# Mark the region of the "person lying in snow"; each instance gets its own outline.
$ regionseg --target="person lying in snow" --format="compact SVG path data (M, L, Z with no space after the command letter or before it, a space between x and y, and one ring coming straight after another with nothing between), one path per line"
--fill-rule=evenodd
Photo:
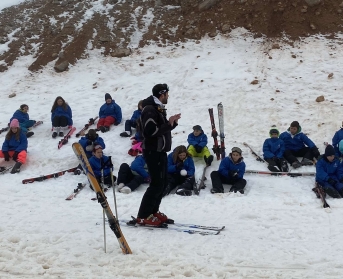
M244 194L244 189L246 185L246 180L243 178L245 171L246 166L243 160L242 154L242 150L237 147L233 147L230 154L221 161L218 171L212 171L211 176L212 186L211 193L224 193L223 183L226 184L231 184L230 192L235 192L235 194L238 190L241 194Z

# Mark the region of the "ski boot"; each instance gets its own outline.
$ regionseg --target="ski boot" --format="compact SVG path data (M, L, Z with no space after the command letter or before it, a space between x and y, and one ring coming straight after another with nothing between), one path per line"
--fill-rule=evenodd
M173 219L169 219L165 214L159 211L155 213L154 212L153 216L158 218L162 223L173 224L174 224L174 220Z
M13 167L10 173L12 174L19 173L20 172L20 168L22 164L21 162L16 162L16 163Z

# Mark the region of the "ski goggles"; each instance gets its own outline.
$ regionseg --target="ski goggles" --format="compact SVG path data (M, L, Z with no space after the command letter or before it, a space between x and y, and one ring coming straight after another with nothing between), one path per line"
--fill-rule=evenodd
M236 153L242 154L242 150L241 149L237 147L234 147L230 150L233 152L238 152Z

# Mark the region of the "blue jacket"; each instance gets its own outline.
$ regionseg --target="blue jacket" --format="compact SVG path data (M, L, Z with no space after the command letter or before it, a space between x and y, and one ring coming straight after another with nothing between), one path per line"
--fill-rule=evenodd
M342 154L339 150L339 146L338 145L341 140L343 140L343 128L341 128L341 129L337 131L332 139L332 144L335 150L336 156L341 158Z
M16 136L15 134L9 139L11 140L5 140L2 146L2 151L15 151L19 153L20 152L24 150L27 151L28 143L26 135L21 131L20 130L20 135L19 140L16 140Z
M133 114L130 120L132 122L130 123L135 123L137 120L141 115L142 111L140 110L135 110L133 113Z
M106 103L101 106L99 112L99 118L106 118L107 116L111 116L115 118L116 119L116 123L120 123L122 119L122 114L120 106L116 104L114 100L111 100L113 101L109 104Z
M188 139L187 140L190 146L191 145L193 146L198 145L202 147L202 148L206 146L208 142L207 136L205 135L203 131L198 135L200 136L196 136L192 133L188 135Z
M20 122L18 123L22 123L29 120L29 114L25 112L24 112L19 109L18 111L17 109L10 120L11 123L12 119L16 119Z
M89 162L91 166L95 176L97 177L95 178L101 178L101 170L102 162L106 162L108 159L108 157L104 155L103 155L101 159L96 158L98 157L92 156L93 157L89 158ZM104 177L110 175L111 168L107 167L106 166L103 170Z
M231 157L231 152L230 155L224 158L221 162L219 168L219 173L229 179L231 179L233 178L229 176L229 172L232 171L237 171L237 177L239 178L243 178L245 171L246 166L242 158L236 163L234 163Z
M332 163L330 162L324 157L317 162L316 167L316 181L321 184L321 183L328 182L328 179L331 178L337 181L340 181L343 177L343 167L339 160L340 159L335 158Z
M298 132L294 135L290 134L289 128L286 132L281 133L279 138L284 141L285 145L285 150L288 150L297 151L305 147L305 145L309 147L310 148L315 147L315 145L306 135L301 132L301 127L300 127Z
M186 158L183 162L183 170L184 168L187 172L187 175L190 176L194 176L195 170L194 162L192 158L193 157L186 157ZM173 174L181 171L177 170L176 165L173 161L173 153L175 152L173 152L168 155L168 173Z
M72 111L69 105L65 105L67 106L66 110L64 110L63 106L57 106L53 112L52 111L51 118L51 122L52 122L55 116L65 116L68 120L68 124L69 126L73 125L72 115Z
M283 154L285 150L285 146L284 141L278 138L270 138L266 139L263 145L263 149L264 159L269 159L274 157L281 158L283 157Z
M81 140L80 138L79 142L83 148L88 158L92 156L92 152L94 151L87 151L86 148L88 145L87 143L89 139L86 137L81 137ZM92 141L93 146L99 145L102 146L102 149L105 149L105 145L104 140L100 137L98 135L95 141Z
M147 167L146 164L145 160L143 156L137 156L131 164L130 169L131 167L131 170L141 176L145 179L145 178L149 177L149 173L146 170Z

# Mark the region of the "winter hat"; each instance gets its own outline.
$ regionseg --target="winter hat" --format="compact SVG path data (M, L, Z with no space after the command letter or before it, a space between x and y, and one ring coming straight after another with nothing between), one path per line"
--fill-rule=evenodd
M297 127L295 128L299 129L300 125L298 121L293 121L290 126L291 127Z
M241 155L242 154L242 150L238 147L233 147L231 150L232 152L236 152L240 154Z
M193 128L193 130L202 130L202 127L199 125L195 125Z
M97 133L96 133L95 129L91 129L89 130L87 136L88 134L88 138L95 139L97 137Z
M105 96L105 102L107 99L111 99L112 101L112 98L110 94L108 93L106 93Z
M323 155L327 156L325 157L335 155L335 151L333 146L331 145L327 145L325 149L325 154Z
M19 121L16 119L12 119L12 121L10 123L10 128L19 128Z
M269 133L270 137L271 135L276 133L279 137L279 133L280 134L278 130L279 129L273 128L271 129L270 129Z
M153 96L157 97L158 98L159 98L161 94L165 94L165 93L169 92L169 88L167 84L156 84L152 89Z

